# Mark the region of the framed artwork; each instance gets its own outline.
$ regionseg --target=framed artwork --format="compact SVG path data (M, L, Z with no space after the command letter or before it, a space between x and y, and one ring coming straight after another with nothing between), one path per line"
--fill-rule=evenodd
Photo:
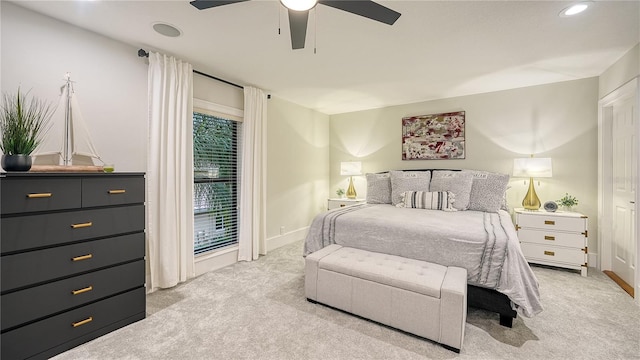
M424 160L465 159L465 111L406 117L402 119L402 160Z

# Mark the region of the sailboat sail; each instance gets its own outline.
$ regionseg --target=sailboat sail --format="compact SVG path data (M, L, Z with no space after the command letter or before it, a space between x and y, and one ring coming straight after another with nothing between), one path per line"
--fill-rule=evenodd
M86 165L87 160L92 163L92 159L96 159L102 162L93 143L90 135L80 111L79 102L74 90L69 74L66 77L66 82L61 88L61 93L59 103L56 111L51 119L52 125L42 142L33 155L37 157L36 163L52 163L56 165L72 165L74 161L81 162ZM46 161L37 161L42 159Z

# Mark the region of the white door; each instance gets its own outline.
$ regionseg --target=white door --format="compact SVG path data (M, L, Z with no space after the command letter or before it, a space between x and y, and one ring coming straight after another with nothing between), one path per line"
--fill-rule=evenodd
M637 119L637 110L634 96L614 102L612 112L612 160L613 198L612 227L613 233L611 254L612 270L629 285L634 286L636 262L635 211L635 193L637 189L637 160L638 153L636 133Z

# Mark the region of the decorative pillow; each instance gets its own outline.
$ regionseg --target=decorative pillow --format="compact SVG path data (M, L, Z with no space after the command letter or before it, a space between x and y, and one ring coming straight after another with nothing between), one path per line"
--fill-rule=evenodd
M473 210L489 212L496 212L500 209L509 180L509 175L482 171L472 171L473 175L473 181L470 198L469 210Z
M454 201L454 194L448 191L433 192L415 191L406 191L401 194L402 202L401 202L395 206L399 207L425 209L449 211L457 211L452 205Z
M431 173L428 171L390 171L392 196L391 197L392 204L396 205L402 201L401 197L401 193L407 191L423 191L428 192L429 188Z
M377 174L367 173L366 176L367 183L367 187L366 202L370 204L391 204L391 185L390 174L388 173Z
M458 210L467 210L469 206L470 197L473 181L473 173L468 171L456 171L434 170L432 174L430 185L430 191L449 191L455 194L455 202L453 203L453 207Z

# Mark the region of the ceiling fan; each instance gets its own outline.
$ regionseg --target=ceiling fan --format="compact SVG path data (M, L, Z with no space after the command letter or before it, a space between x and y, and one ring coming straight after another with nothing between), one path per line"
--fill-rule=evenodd
M390 25L394 24L401 14L393 10L379 4L371 0L279 0L288 9L288 13L291 37L292 49L304 49L308 21L309 11L318 4L321 4L361 16ZM247 1L249 0L194 0L189 3L200 10L208 9L214 7Z

